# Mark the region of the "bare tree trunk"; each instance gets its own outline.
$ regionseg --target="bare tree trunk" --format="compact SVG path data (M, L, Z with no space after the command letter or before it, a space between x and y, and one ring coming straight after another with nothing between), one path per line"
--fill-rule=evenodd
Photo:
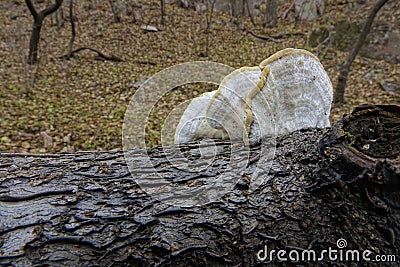
M28 64L34 64L37 62L38 52L38 46L40 38L40 34L42 25L42 20L35 20L33 24L31 36L30 40L29 47Z
M50 6L39 12L37 12L31 0L25 0L26 3L34 19L30 41L29 47L28 64L34 64L37 62L38 52L38 46L40 38L40 33L42 26L44 18L49 15L56 11L61 5L63 1L64 0L55 0L55 2Z
M238 1L240 0L230 0L231 14L232 17L236 17L240 15L240 5Z
M213 13L215 2L216 0L207 0L207 13L208 11L206 18L207 25L206 32L206 40L205 55L203 56L208 57L209 55L209 36L211 32L212 23L213 17ZM209 2L211 1L211 3Z
M248 13L249 15L253 26L257 25L256 24L252 11L252 9L250 7L249 0L244 0L246 5L246 7L248 11Z
M55 23L57 26L57 31L60 31L64 24L64 17L63 10L64 9L60 8L54 13Z
M263 27L269 27L273 28L276 27L277 21L277 4L278 6L277 0L266 0L266 9L264 15Z
M0 153L0 265L5 266L261 266L348 266L378 266L374 261L353 262L339 260L337 240L348 241L342 252L345 257L347 250L371 251L370 259L377 255L393 256L392 262L380 262L379 266L395 266L400 260L400 191L399 132L396 127L400 122L400 108L395 106L379 107L365 106L335 124L327 133L316 129L301 130L277 139L276 153L270 168L258 173L264 182L253 193L240 181L222 197L203 205L192 206L175 206L153 198L138 185L136 178L151 179L156 174L177 186L182 185L192 188L212 179L229 178L232 174L232 156L241 146L220 142L215 143L218 154L207 168L202 168L197 172L181 170L175 166L170 147L130 150L127 158L120 151L86 152L71 154L28 154ZM380 130L381 137L390 137L397 148L383 141L372 143L366 154L360 152L365 140L352 140L360 129L360 125ZM302 251L313 250L320 256L328 247L338 252L320 261L292 262L288 257L288 252L293 250L301 255ZM260 147L252 147L250 157L242 174L244 179L259 167L264 168L258 160L262 151ZM191 144L178 147L192 163L202 162L199 144ZM263 262L257 257L266 245L269 251L284 250L287 261L279 261L276 256ZM366 131L367 139L376 134ZM152 166L143 159L148 155ZM381 120L378 128L376 120L377 115ZM128 166L135 170L132 177Z
M165 8L165 0L160 0L161 16L161 24L163 24L164 26L165 22L165 17L166 13Z
M347 80L351 65L361 48L370 30L372 24L376 15L381 8L389 0L378 0L373 7L365 23L361 33L358 38L351 51L348 57L341 67L336 88L334 100L334 104L337 106L342 106L344 102L344 97Z
M71 28L71 37L69 41L68 50L66 58L69 59L72 57L73 45L75 38L76 34L75 27L75 20L73 10L73 0L70 0L69 11L70 20Z
M113 0L109 0L109 2L111 9L112 12L114 17L114 22L117 23L121 22L121 19L119 15L119 12L115 6L113 2Z

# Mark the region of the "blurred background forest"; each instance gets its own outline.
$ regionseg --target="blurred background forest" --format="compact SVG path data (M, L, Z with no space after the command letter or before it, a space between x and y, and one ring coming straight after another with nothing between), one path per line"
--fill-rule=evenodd
M33 17L24 0L3 0L0 4L0 151L20 151L38 153L70 152L85 150L121 149L121 133L124 114L131 97L145 80L164 68L189 61L204 60L222 63L236 68L244 66L255 66L272 54L287 47L304 48L316 54L321 60L335 88L340 67L349 53L375 1L368 0L161 0L136 1L132 0L81 0L77 1L65 0L55 12L44 18L39 45L37 62L30 65L28 59L29 42L32 30ZM347 84L344 105L332 109L331 119L335 120L358 104L400 104L400 4L398 0L389 0L378 13L362 50L353 63ZM217 86L205 84L193 84L177 88L163 97L154 108L147 125L147 144L151 146L160 145L160 134L163 120L175 106L204 92L215 90ZM31 0L38 11L54 4L54 0ZM72 20L76 35L71 43Z

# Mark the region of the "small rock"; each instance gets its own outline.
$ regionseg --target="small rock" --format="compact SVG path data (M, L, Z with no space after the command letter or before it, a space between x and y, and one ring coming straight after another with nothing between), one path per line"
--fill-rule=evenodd
M317 4L315 0L296 0L295 3L295 10L297 17L302 20L306 20L310 21L316 19L317 15Z
M48 135L45 131L41 132L40 133L40 134L44 141L44 148L48 148L52 146L53 145L53 141L52 137Z
M142 29L148 32L156 32L160 31L154 26L148 25L142 25L141 28Z
M207 11L207 6L205 4L201 3L195 3L195 10L200 13Z
M394 83L384 81L379 82L379 83L382 89L388 92L399 94L400 94L400 84L396 83Z

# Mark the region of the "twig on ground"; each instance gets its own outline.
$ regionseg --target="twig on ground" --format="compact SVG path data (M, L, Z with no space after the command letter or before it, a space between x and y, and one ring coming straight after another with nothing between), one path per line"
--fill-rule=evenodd
M97 55L96 59L113 61L118 62L123 62L124 60L114 55L108 56L101 52L95 49L88 47L81 47L79 48L74 50L70 53L70 57L72 57L77 53L84 50L88 50L97 53ZM68 55L64 55L59 58L69 59Z
M259 35L252 31L253 30L251 30L246 31L253 36L259 39L267 41L271 41L277 43L282 42L282 41L275 38L269 36Z
M269 36L261 35L256 34L255 32L251 30L247 30L247 34L248 33L255 37L263 40L275 42L277 43L282 42L282 40L278 40L285 37L288 36L305 35L305 33L299 32L284 32L274 35Z

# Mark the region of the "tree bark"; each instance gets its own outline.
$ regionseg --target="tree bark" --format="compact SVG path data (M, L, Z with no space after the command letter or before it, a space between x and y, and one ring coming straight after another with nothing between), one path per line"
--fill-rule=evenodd
M40 33L42 26L44 18L49 15L56 11L61 5L63 1L64 0L55 0L55 2L50 6L46 8L39 12L37 12L31 0L25 0L26 4L32 15L34 19L31 36L30 39L28 59L28 64L34 64L37 62L38 50L38 46L40 38Z
M344 103L344 97L347 80L351 65L361 48L369 32L375 17L378 12L381 8L389 0L378 0L373 7L363 27L362 31L352 49L345 62L341 66L335 93L334 100L334 104L337 106L342 106Z
M113 151L39 155L0 153L0 264L22 266L40 265L63 266L252 266L269 263L275 266L302 265L325 266L348 266L349 262L326 258L321 262L279 262L275 256L262 262L256 257L266 249L303 252L312 249L319 252L330 247L337 249L337 240L347 240L347 250L371 250L373 255L393 255L396 262L381 262L380 266L393 266L399 263L400 221L400 167L398 146L384 155L373 151L385 151L385 141L373 143L367 155L358 150L364 139L353 140L360 125L375 127L368 138L391 138L390 143L399 143L400 108L395 106L364 106L338 122L326 133L315 129L301 130L278 139L276 152L270 168L258 174L265 180L256 191L249 194L246 179L256 170L261 151L261 147L252 147L249 160L240 180L227 195L206 204L192 207L175 206L156 200L142 190L136 181L140 177L150 179L154 174L143 161L144 155L148 155L157 173L172 183L194 185L199 181L230 175L230 158L241 145L220 142L216 144L219 153L210 166L198 172L184 171L176 168L167 157L174 147L129 150L136 171L132 177L122 151ZM189 144L179 148L195 164L200 153L198 144ZM359 261L362 266L376 266L374 262Z
M253 26L256 26L256 24L253 14L253 10L250 6L249 0L243 0L245 1L244 5L245 3L248 13L249 16Z
M166 13L165 8L165 0L160 0L161 17L161 24L164 25L165 23L165 17Z
M42 20L35 20L32 27L32 31L30 40L29 47L28 63L32 65L33 63L34 65L37 61L38 53L38 46L40 38L40 33L42 25Z
M209 41L211 30L212 25L213 21L213 17L214 7L216 0L207 0L206 4L207 8L206 21L207 24L206 29L205 51L204 55L205 57L209 57Z
M237 17L241 15L244 15L244 13L243 11L245 7L244 6L244 1L242 0L230 0L231 16L233 17Z
M278 6L277 0L266 0L266 9L264 15L263 27L269 27L273 28L276 27L277 21L277 4Z
M68 46L67 59L69 59L72 57L73 49L73 45L75 38L76 34L75 25L75 19L73 9L73 0L70 0L69 11L70 20L71 30L71 35Z
M119 23L121 22L121 18L119 14L120 13L118 9L115 6L113 2L113 0L109 0L109 2L111 9L112 12L114 17L114 21L115 23Z

